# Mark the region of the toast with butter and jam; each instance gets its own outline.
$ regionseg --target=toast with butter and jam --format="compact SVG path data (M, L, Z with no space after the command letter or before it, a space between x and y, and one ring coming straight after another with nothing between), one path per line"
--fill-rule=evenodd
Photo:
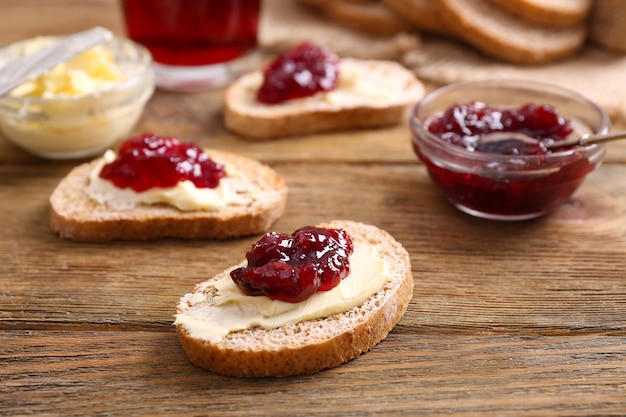
M51 213L50 220L52 229L62 238L81 241L144 240L168 237L187 239L213 238L219 239L250 235L265 232L283 214L287 196L287 187L283 177L269 167L255 160L224 151L213 149L202 150L194 144L181 142L175 138L144 134L125 141L117 152L107 151L102 157L74 168L58 185L50 196Z
M254 140L264 140L329 131L394 125L405 121L407 110L424 96L424 86L413 73L396 62L377 60L363 60L351 58L340 58L326 48L306 42L279 56L263 70L243 75L228 87L225 93L225 105L224 122L227 129L243 137Z
M341 365L368 351L384 339L402 318L412 297L414 286L409 255L402 245L386 232L374 226L350 221L336 221L301 228L290 235L272 232L265 235L246 253L246 260L197 285L193 291L180 298L174 323L184 351L193 364L219 374L242 377L283 376L312 373Z

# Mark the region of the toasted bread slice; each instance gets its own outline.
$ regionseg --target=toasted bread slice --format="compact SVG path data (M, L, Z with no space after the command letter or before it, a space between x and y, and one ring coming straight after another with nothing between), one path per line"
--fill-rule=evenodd
M360 4L367 4L377 2L377 0L297 0L301 3L316 7L325 7L339 2L343 3Z
M626 3L622 0L595 0L589 21L590 38L600 45L612 50L619 52L626 52Z
M553 27L564 27L578 25L582 24L586 19L593 2L593 0L489 0L495 5L507 11L528 21Z
M329 24L328 19L320 12L293 0L273 0L274 6L263 8L263 17L260 23L259 41L266 52L278 54L295 47L306 41L311 41L319 45L332 45L332 49L337 55L357 58L399 61L405 53L420 46L420 35L414 32L397 34L393 36L379 36L355 30L336 24ZM333 2L337 0L323 0Z
M394 12L410 24L419 30L437 34L442 34L446 35L451 33L442 17L440 8L437 0L383 0Z
M548 63L571 55L581 47L586 37L586 29L584 25L562 28L551 28L527 22L483 0L440 0L440 5L443 17L457 38L464 41L490 56L518 64L533 65Z
M206 150L211 158L218 162L232 166L247 177L258 190L258 194L249 206L228 206L224 209L213 211L181 211L171 206L163 204L141 204L129 209L117 209L93 200L86 191L89 179L89 174L98 160L83 164L73 169L57 186L50 197L51 211L50 221L52 229L62 238L81 241L144 240L168 237L187 239L213 238L218 239L249 235L265 232L282 214L286 205L287 189L285 181L280 175L269 167L251 159L220 150Z
M409 256L405 249L386 232L373 226L349 221L333 221L320 226L331 228L342 228L348 232L353 241L375 246L379 254L389 264L389 279L386 284L359 306L331 316L268 329L257 327L230 333L217 342L212 342L198 335L194 336L188 327L177 319L176 327L183 349L193 364L220 374L244 377L281 376L310 373L338 366L366 352L383 340L401 319L406 310L413 293L413 281ZM212 304L215 290L211 283L228 275L231 270L244 264L239 264L228 269L207 281L196 286L193 292L182 297L177 307L177 315L193 316L205 306Z
M382 36L389 36L408 31L409 27L404 20L382 2L364 2L358 3L342 1L333 1L320 7L321 12L325 14L328 18L347 27L367 33Z
M255 98L264 76L259 71L242 76L229 86L225 94L225 104L224 121L227 129L249 139L260 140L307 134L324 131L384 126L398 124L405 120L406 110L424 95L424 86L413 73L394 61L362 60L350 58L343 58L340 63L341 80L338 88L328 93L318 93L307 98L297 99L274 105L260 104Z

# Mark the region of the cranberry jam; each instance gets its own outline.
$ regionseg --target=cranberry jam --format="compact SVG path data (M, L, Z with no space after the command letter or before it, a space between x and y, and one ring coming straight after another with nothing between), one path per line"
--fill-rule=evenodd
M136 137L127 139L120 147L116 160L104 166L100 173L100 177L110 181L118 188L130 188L137 192L141 192L153 188L171 188L181 181L190 180L197 188L214 188L218 186L220 180L225 174L224 167L210 159L204 151L194 144L181 142L175 138L158 136L148 133Z
M607 132L609 124L607 115L594 104L574 92L553 85L517 80L491 80L454 84L431 92L418 103L411 114L411 125L414 151L426 167L431 178L455 207L474 216L499 220L522 220L541 216L569 199L590 172L600 164L604 156L604 145L547 149L542 143L557 142L575 134ZM520 132L538 139L539 145L520 145L520 142L508 141L485 144L477 142L480 136L492 132Z
M332 90L336 87L339 77L339 57L327 49L310 43L305 42L279 56L264 69L264 81L257 94L257 101L266 104L277 104L289 100L311 96L319 92Z
M429 131L443 140L455 145L464 147L470 151L477 151L508 155L534 155L548 152L544 147L518 143L511 141L494 142L490 145L477 146L476 142L482 135L495 132L518 132L542 141L557 141L565 139L574 131L570 122L549 105L526 104L518 108L495 107L482 102L475 101L464 104L457 104L450 107L441 115L432 119L427 126Z
M350 273L349 257L353 251L353 244L349 235L342 229L330 229L307 226L297 230L291 235L271 232L263 236L246 254L247 266L235 269L230 274L237 287L245 293L252 296L264 295L272 299L295 303L305 300L318 291L327 291L337 286Z

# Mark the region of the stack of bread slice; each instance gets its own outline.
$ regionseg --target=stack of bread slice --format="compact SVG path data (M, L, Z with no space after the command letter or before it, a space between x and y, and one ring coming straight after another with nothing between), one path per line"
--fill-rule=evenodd
M471 45L490 56L518 64L541 64L564 58L573 54L582 46L586 38L587 30L585 19L591 5L591 0L562 0L558 1L528 0L438 0L438 4L442 18L450 35Z
M558 60L575 54L586 41L588 30L588 18L594 0L333 0L300 0L319 9L330 19L365 30L384 32L398 31L404 28L447 36L467 44L493 58L522 65L538 65ZM377 23L363 19L365 15L379 17ZM404 23L389 24L394 18ZM382 16L386 16L387 24L383 24Z

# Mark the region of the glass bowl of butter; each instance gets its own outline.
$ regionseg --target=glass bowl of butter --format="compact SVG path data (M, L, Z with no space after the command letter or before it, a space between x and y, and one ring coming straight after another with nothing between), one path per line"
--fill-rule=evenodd
M64 63L58 65L44 75L22 84L0 99L0 133L18 146L37 156L53 159L65 159L82 158L100 154L128 134L135 126L143 112L146 103L154 92L154 80L151 55L145 48L127 39L117 37L90 49ZM37 37L12 44L0 50L0 67L15 59L52 42L54 37Z

